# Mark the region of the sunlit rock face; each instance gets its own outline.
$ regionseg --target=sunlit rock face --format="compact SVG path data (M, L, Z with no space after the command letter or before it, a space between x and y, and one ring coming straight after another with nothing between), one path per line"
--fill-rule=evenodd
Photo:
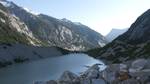
M113 29L106 35L106 39L110 42L112 41L120 35L124 33L129 29L127 28L123 29Z
M23 22L17 17L9 13L8 9L5 7L0 3L0 38L1 36L0 41L2 43L20 43L33 45L37 46L40 45L40 41L33 36L33 34L24 22Z

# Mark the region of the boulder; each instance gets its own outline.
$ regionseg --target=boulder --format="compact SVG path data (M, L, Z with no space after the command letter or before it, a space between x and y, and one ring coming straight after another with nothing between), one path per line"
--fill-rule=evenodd
M113 80L110 84L139 84L141 83L137 81L139 80L133 79L129 79L122 81L115 79L117 80Z
M119 67L120 67L119 70L120 71L124 72L128 72L128 66L124 64L120 64Z
M99 74L100 72L99 71L100 67L99 69L99 64L96 64L92 66L86 71L82 74L82 77L84 77L88 79L95 79L99 78Z
M69 71L65 71L61 76L59 79L59 81L72 81L78 78L79 77L75 74Z
M133 79L129 79L125 80L119 83L120 84L139 84L141 83L137 80Z
M150 59L147 59L147 62L144 68L145 69L150 69Z
M146 81L150 82L150 70L142 70L137 72L131 73L129 74L134 78L135 78L141 82L143 84L147 84L144 82L148 82Z
M95 70L90 70L87 75L86 78L93 79L97 79L99 76L99 71Z
M104 80L108 82L110 82L114 80L117 80L120 75L120 73L127 73L128 72L128 68L127 65L123 64L111 64L110 66L109 64L105 70L101 72L101 75ZM124 75L121 77L125 78L126 78L128 77ZM125 77L123 77L123 76L124 76Z
M139 71L143 69L147 63L147 60L145 59L138 59L134 61L133 61L129 70L129 72L135 72Z

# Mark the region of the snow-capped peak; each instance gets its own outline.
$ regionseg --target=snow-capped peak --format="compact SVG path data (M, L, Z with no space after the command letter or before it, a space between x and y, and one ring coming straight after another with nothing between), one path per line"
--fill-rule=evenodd
M34 15L39 15L39 13L33 11L25 7L23 7L23 9L30 13Z

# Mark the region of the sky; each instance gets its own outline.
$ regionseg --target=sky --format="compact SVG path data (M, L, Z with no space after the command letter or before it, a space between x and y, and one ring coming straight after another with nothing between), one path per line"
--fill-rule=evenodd
M35 12L36 13L41 13L46 14L53 17L60 19L65 18L74 22L80 22L85 25L89 26L89 27L105 36L106 35L110 32L112 28L118 29L129 28L130 26L137 18L139 16L143 13L150 8L150 0L10 0L21 6L31 10Z

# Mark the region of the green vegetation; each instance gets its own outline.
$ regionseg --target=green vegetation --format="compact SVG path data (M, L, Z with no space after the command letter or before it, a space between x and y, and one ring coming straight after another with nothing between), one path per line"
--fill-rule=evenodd
M148 43L146 43L148 44L144 46L144 51L143 55L146 54L146 57L144 58L146 58L150 57L150 42Z
M96 58L99 54L101 49L102 48L94 48L96 49L92 49L86 52L84 52L90 56L92 56Z
M18 57L14 59L14 62L17 63L22 63L26 61L28 61L28 59L25 59L24 57L24 59L20 57Z
M12 62L6 61L4 62L0 62L0 68L5 67L12 64Z
M70 51L59 47L55 47L59 50L59 52L60 50L63 55L68 54L72 51Z

